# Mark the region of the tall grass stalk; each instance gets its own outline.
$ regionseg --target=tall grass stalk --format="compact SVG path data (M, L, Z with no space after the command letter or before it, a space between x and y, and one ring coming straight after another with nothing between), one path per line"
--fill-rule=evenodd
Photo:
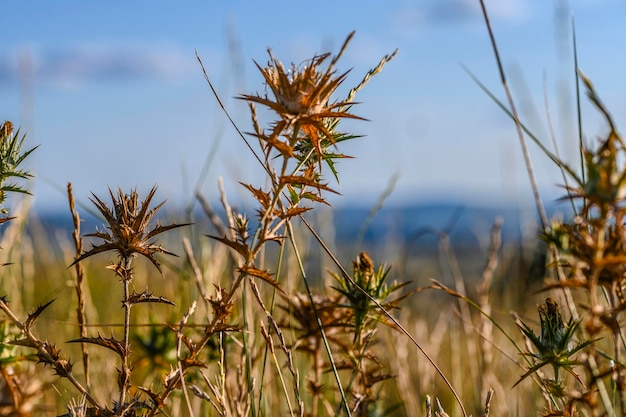
M567 200L582 200L580 210L572 221L556 220L549 224L538 192L524 135L527 130L520 120L503 71L498 50L484 2L480 1L503 87L507 96L508 108L498 101L481 83L477 83L515 122L540 218L543 239L548 243L558 280L547 285L546 290L561 289L569 308L571 319L563 320L558 302L549 297L538 308L541 330L537 335L530 326L518 318L516 322L527 343L526 359L529 366L516 385L529 375L536 379L546 399L547 415L578 416L580 407L592 415L623 413L626 408L626 396L623 381L623 364L620 359L623 348L623 336L619 316L626 305L623 294L623 246L624 212L623 201L626 185L626 169L623 165L623 157L626 147L610 115L590 81L578 69L577 55L575 51L576 87L579 79L585 84L588 98L604 118L609 128L609 133L594 147L581 145L582 169L580 175L560 159L557 148L556 155L548 151L534 135L528 134L549 158L565 173L572 178L572 184L566 183ZM572 293L575 289L585 300L584 315L580 316ZM458 297L464 298L477 307L458 291L451 291L441 284L435 284L438 288ZM579 139L582 135L580 101L577 91ZM598 335L607 330L612 336L611 342L604 343ZM545 375L541 370L548 365L553 368L552 376ZM608 378L611 382L612 391L608 391L604 383ZM612 347L612 355L605 351L607 343ZM569 381L559 371L566 371L571 377ZM580 375L574 368L582 369L584 375Z
M77 262L74 266L76 277L75 289L77 298L77 308L76 312L79 329L80 338L87 338L86 318L85 297L85 271L83 265ZM73 224L73 228L72 237L76 251L75 260L79 258L83 251L83 242L80 230L80 217L75 207L75 200L71 183L67 183L67 189L69 208L72 216ZM87 343L82 342L81 347L82 360L86 386L89 390L91 386L90 364L89 353L87 347Z
M487 10L483 0L479 0L486 27L489 35L495 58L501 82L507 97L509 108L514 120L528 175L542 227L544 230L548 225L548 219L539 191L534 170L532 161L520 120L507 80L501 61L499 52L493 32Z
M443 371L440 368L435 361L421 345L402 325L398 320L373 297L356 283L343 267L339 261L309 223L305 219L301 217L303 222L324 250L331 258L340 271L344 279L357 288L388 318L404 335L408 337L411 341L426 358L443 380L450 390L458 404L464 417L468 417L461 399Z

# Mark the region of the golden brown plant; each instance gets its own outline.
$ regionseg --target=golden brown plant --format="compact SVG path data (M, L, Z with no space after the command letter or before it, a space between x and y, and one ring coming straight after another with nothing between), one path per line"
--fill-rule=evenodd
M330 57L330 53L315 56L299 66L292 65L287 72L282 63L268 51L270 61L264 68L255 62L272 92L274 99L257 95L244 95L240 97L252 103L258 103L268 107L279 116L279 120L275 121L269 134L263 133L254 134L261 142L267 157L271 149L276 149L285 157L294 158L296 149L313 147L317 154L317 160L321 162L327 153L326 146L336 144L335 135L331 127L331 121L342 118L360 118L342 109L353 103L342 101L331 102L332 95L347 76L348 72L337 75L333 67L339 56L332 60L325 69L321 65Z
M139 203L137 191L133 190L129 195L118 189L117 198L109 188L113 208L108 207L103 201L94 194L91 200L107 222L107 231L98 231L86 235L104 240L104 244L92 245L91 249L83 253L73 264L81 261L96 254L108 251L116 251L120 260L129 260L138 255L144 256L162 273L161 267L154 255L160 253L174 255L151 239L160 234L169 230L188 225L184 224L157 225L148 231L148 225L156 213L162 206L163 202L152 209L148 210L151 201L156 191L156 187L153 187L143 201Z
M22 320L13 312L6 297L0 297L0 308L17 330L12 345L35 351L32 356L74 387L81 400L65 404L69 416L147 417L178 409L177 400L185 401L188 415L198 415L194 407L206 400L220 416L263 415L262 387L278 376L284 390L270 401L284 400L291 415L320 415L318 404L306 411L300 387L301 372L294 354L303 351L315 356L315 375L305 375L317 400L324 402L324 410L331 413L342 407L347 414L367 415L380 397L376 385L386 377L374 352L376 325L381 319L374 306L356 295L361 284L379 308L394 308L400 300L386 297L397 288L383 285L388 269L362 268L355 287L347 284L333 296L312 294L291 223L318 203L327 204L326 193L335 191L325 181L321 166L326 165L338 180L334 160L347 157L336 150L339 143L357 137L338 130L340 119L362 119L350 113L355 93L395 55L387 56L343 100L334 97L349 73L335 71L335 66L353 35L349 35L337 56L317 55L299 66L292 65L290 71L271 54L267 67L258 67L273 96L241 95L251 105L255 133L264 159L258 158L268 176L259 184L243 184L256 203L256 220L229 207L223 198L229 224L212 237L230 251L230 264L219 281L206 283L188 240L185 249L208 313L202 323L188 323L197 305L193 302L177 326L154 322L140 324L130 318L136 303L174 303L147 290L136 293L136 258L145 258L163 275L158 255L174 255L157 241L163 233L186 224L153 224L163 203L150 207L157 188L153 187L142 200L135 189L129 192L109 190L110 204L93 193L90 199L106 222L104 228L80 237L80 223L70 185L68 191L74 226L76 285L80 336L68 342L82 344L84 376L76 376L72 361L63 356L55 343L37 335L33 325L51 303L43 304ZM92 317L85 294L86 259L111 251L115 259L108 267L122 283L123 323L90 323L89 326L112 326L111 336L87 332L87 316ZM29 174L16 167L33 150L20 154L21 141L9 121L1 126L0 191L25 192L18 186L4 184L11 177L28 178ZM299 270L289 274L290 288L296 288L296 296L287 295L279 279L287 240L291 245ZM295 307L295 315L284 321L296 327L290 333L283 332L278 323L281 310L275 310L274 298L276 291ZM111 363L101 364L88 348L93 345L115 355L117 376L107 384L99 380ZM277 116L266 131L255 123L255 103L266 107ZM164 365L172 365L159 379L143 379L151 384L140 385L146 363L160 364L151 371L160 372ZM266 243L278 243L281 253L275 264L267 261ZM271 352L275 374L266 376L262 352ZM97 388L118 394L117 399L100 400ZM283 354L292 380L283 378L283 367L277 357ZM144 337L132 334L134 326L151 328ZM82 237L93 238L88 249L83 246ZM198 384L204 381L210 389L206 394ZM325 379L324 372L333 372L334 381ZM217 368L215 379L204 374ZM300 340L285 342L296 332ZM270 284L259 289L258 281ZM300 293L299 284L304 285L306 293ZM368 255L360 256L364 266ZM276 341L282 350L273 350ZM151 357L136 358L132 353ZM161 360L169 355L171 362ZM347 384L346 395L341 384Z
M155 256L156 253L173 254L151 239L166 231L186 225L182 224L157 225L149 229L150 222L164 203L149 209L150 203L156 191L154 186L140 204L138 194L135 189L128 194L119 189L117 197L109 190L112 202L112 209L94 194L92 201L107 222L106 231L98 231L87 235L104 240L102 244L92 244L92 248L84 253L73 262L73 265L91 256L111 250L117 254L117 262L107 268L112 269L123 285L123 297L122 304L124 311L123 338L119 339L114 336L107 338L101 336L93 337L82 336L78 339L71 341L83 344L88 343L103 347L115 353L120 358L121 366L118 370L117 382L119 393L119 399L114 407L115 415L124 416L135 415L135 409L147 407L135 397L130 400L132 367L130 360L131 353L130 342L131 308L137 303L162 303L174 305L174 303L161 296L155 296L146 290L140 293L130 291L130 284L134 277L132 261L138 255L145 257L162 273L161 267ZM153 399L153 408L160 406L154 393L146 391Z
M324 329L327 340L337 353L335 358L337 369L347 371L349 376L346 386L346 391L350 404L351 414L355 416L367 416L391 408L392 404L381 403L380 382L394 377L384 370L385 361L376 350L378 323L385 323L382 313L375 308L371 300L360 290L348 280L334 274L333 277L341 284L332 295L315 295L311 298L306 294L298 294L291 296L283 296L287 304L280 307L290 315L280 323L285 328L295 332L296 338L291 347L297 351L304 353L312 363L312 372L307 376L308 388L312 398L311 415L318 415L320 403L326 403L328 391L332 388L324 382L323 375L331 371L330 364L325 361L323 339L318 327L318 319ZM376 268L368 254L362 252L353 263L353 272L352 281L373 298L386 309L399 308L400 302L413 292L396 295L394 294L408 283L388 285L385 281L390 270L384 266Z

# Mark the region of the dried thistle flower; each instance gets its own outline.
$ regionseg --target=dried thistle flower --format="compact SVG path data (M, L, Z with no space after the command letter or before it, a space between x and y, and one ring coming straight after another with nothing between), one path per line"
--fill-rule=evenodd
M284 156L290 157L294 155L294 149L308 143L315 149L318 161L323 160L326 146L322 143L327 140L329 145L336 143L335 135L330 122L343 118L361 118L343 110L353 103L345 101L331 102L331 96L345 79L348 72L337 75L334 70L335 59L323 70L322 65L331 54L316 55L301 66L292 65L290 70L285 70L283 64L268 51L270 59L268 64L264 69L255 61L274 97L273 99L256 95L242 95L240 98L267 106L281 118L274 123L272 131L269 135L259 132L254 135L267 144L266 153L276 148Z
M572 197L583 197L586 201L582 210L585 216L591 208L597 207L604 216L607 211L617 207L617 203L623 200L626 195L626 166L620 162L621 153L626 152L626 145L617 130L614 121L602 102L589 79L584 74L578 73L587 89L587 94L590 100L604 117L610 129L609 134L601 141L598 150L584 149L584 159L587 175L585 180L573 176L578 186L577 188L568 188Z
M322 339L317 322L315 311L319 314L319 319L325 329L328 340L332 343L343 345L340 339L341 335L345 334L345 328L350 327L351 313L348 309L341 307L341 294L334 294L330 296L314 295L313 300L314 306L306 293L300 293L289 296L281 293L287 304L279 306L290 314L289 322L282 322L281 326L296 331L298 336L294 348L314 355L320 348L322 344Z
M135 189L126 195L120 188L116 197L109 188L109 191L113 205L112 210L103 201L94 194L91 200L104 217L108 224L107 231L97 231L86 236L101 238L105 242L98 245L93 245L91 249L83 253L73 264L93 255L107 251L115 251L121 259L130 259L138 254L145 257L161 272L161 267L154 255L157 253L174 254L166 250L151 239L164 232L188 224L172 224L163 226L157 225L148 231L148 226L153 217L162 206L163 202L148 211L149 205L156 191L156 185L150 191L143 201L139 204L138 195Z

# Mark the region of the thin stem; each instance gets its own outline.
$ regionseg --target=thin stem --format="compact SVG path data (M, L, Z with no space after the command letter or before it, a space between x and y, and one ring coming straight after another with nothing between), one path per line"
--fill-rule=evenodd
M236 131L241 138L257 160L261 166L265 167L265 166L258 155L238 127L226 109L221 100L209 78L203 63L197 51L195 51L197 59L201 67L204 77L217 101L223 111L227 117L229 121ZM267 172L270 177L272 176L269 170Z
M440 261L444 263L454 283L455 288L458 293L465 297L468 295L465 286L465 281L456 257L451 247L450 239L448 233L441 233L439 239ZM475 331L473 327L469 308L466 303L459 299L459 306L461 317L463 333L466 339L466 344L467 352L469 357L477 357L477 342L475 338ZM469 369L469 373L473 381L480 381L479 375L478 364L474 361L470 361L468 365ZM470 384L473 390L474 397L480 398L480 388L474 384ZM461 350L455 348L455 352Z
M270 312L266 307L262 299L256 283L251 278L250 282L250 287L258 303L261 307L265 314L271 327L275 329L279 339L281 347L286 354L288 361L288 366L290 370L294 369L291 362L291 358L289 354L289 350L284 342L284 338L280 329L274 320ZM260 327L262 336L266 339L266 348L269 349L271 355L274 361L281 385L291 416L294 417L294 413L293 409L286 385L285 380L276 356L273 341L271 337L261 321ZM295 394L299 403L299 393L296 389ZM294 373L295 385L296 387L299 386L295 375ZM261 408L259 400L259 413Z
M555 156L560 160L562 160L557 142L556 137L554 130L554 126L552 120L546 84L546 75L544 71L544 102L546 115L549 129L550 135L554 149ZM569 188L569 183L566 171L564 170L562 166L558 166L562 176L563 183L568 190ZM569 198L569 199L574 215L578 215L578 211L575 202L573 198ZM583 180L584 182L584 175Z
M490 289L494 279L494 273L499 261L498 254L501 246L502 238L501 234L502 230L503 219L499 217L494 222L492 226L490 244L487 254L487 261L482 274L482 278L478 287L478 305L487 317L491 316L492 306L490 298ZM493 340L493 323L484 316L480 315L480 320L479 329L481 336L480 349L482 358L481 365L481 374L486 376L486 381L493 380L497 380L494 373L493 366L493 346L491 342ZM481 399L485 394L489 397L493 394L493 390L490 386L488 393L485 393L486 385L483 385L481 389Z
M249 306L246 287L247 279L243 284L241 299L242 307L243 327L244 331L242 333L243 343L243 347L245 354L245 366L247 378L247 388L249 397L253 397L254 384L252 372L252 357L253 353L250 345L249 334L253 334L250 328L250 323L248 319L248 312ZM250 412L252 417L256 417L256 410L254 401L250 401Z
M483 0L479 0L495 56L501 81L507 97L510 109L514 119L518 136L520 143L532 190L543 230L546 230L548 224L548 218L546 213L540 196L532 163L522 127L513 98L506 79L505 73L503 69L496 42L491 26L488 14Z
M572 31L572 39L574 62L575 90L576 94L577 116L577 121L579 145L581 177L584 184L586 177L585 166L583 137L582 126L582 117L580 93L580 81L578 61L578 54L576 38L575 22L573 13L571 17Z
M404 335L408 337L411 341L426 358L435 369L451 392L458 403L464 417L468 416L466 411L458 394L441 369L427 352L407 330L401 324L398 320L373 297L359 285L352 278L329 248L328 246L317 233L308 221L300 214L300 218L324 250L330 257L335 264L340 270L342 274L350 283L361 291L369 300L373 302L376 306Z
M196 301L193 301L187 312L182 317L179 324L179 328L177 333L176 350L177 364L179 373L183 373L181 355L181 351L183 335L183 330L187 322L191 315L195 312L196 306ZM192 417L194 416L189 395L186 388L184 377L181 380L182 389L189 416Z
M285 250L285 245L281 245L279 249L279 253L276 268L276 282L279 283L281 273ZM265 374L267 362L267 357L269 353L269 345L266 344L264 352L263 361L261 369L261 375L260 380L262 384L265 379ZM272 315L274 311L275 303L276 291L275 287L272 292L272 296L269 310L269 314ZM260 390L259 395L257 408L261 411L261 406L263 395L263 390ZM268 331L268 337L271 337L271 326Z
M74 266L76 277L75 289L77 297L77 308L76 312L80 335L83 339L87 337L85 305L85 294L84 286L85 274L83 266L79 261ZM72 235L76 251L76 255L75 259L79 258L82 252L82 239L80 235L80 219L78 211L75 208L75 201L72 189L72 184L68 182L67 187L69 206L73 221L74 228ZM85 383L88 389L90 388L90 367L89 354L86 343L81 342L81 351L83 363L83 369L85 377Z
M125 408L126 395L129 388L131 370L129 366L130 330L130 320L132 304L129 301L130 294L129 289L130 283L132 280L132 270L131 268L132 258L128 257L125 257L120 260L121 278L123 286L123 295L124 325L123 344L124 348L122 358L122 366L119 383L120 383L119 404L120 409Z
M328 341L316 306L314 300L308 281L302 260L298 251L299 250L294 250L300 271L305 287L308 296L312 307L324 346L329 357L329 361L342 399L342 403L348 417L350 417L351 413L344 390L343 389L336 365L333 358L331 349ZM287 222L287 227L289 239L294 248L297 248L291 223Z
M219 316L214 316L210 323L205 329L205 336L196 344L194 349L189 354L189 360L195 359L213 336L222 320ZM181 380L183 373L179 370L169 381L169 382L163 389L159 397L159 402L163 403L177 386ZM247 274L242 270L238 275L222 302L225 305L231 303L236 293ZM154 407L148 413L147 417L154 417L159 410L159 407Z

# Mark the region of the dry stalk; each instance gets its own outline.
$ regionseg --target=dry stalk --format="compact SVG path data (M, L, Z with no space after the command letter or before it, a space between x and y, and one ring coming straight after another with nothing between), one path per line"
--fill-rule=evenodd
M549 224L547 215L540 195L532 162L524 133L510 89L509 90L507 79L501 61L495 38L491 26L490 20L483 0L479 0L494 53L501 82L506 94L510 110L514 119L517 133L521 147L528 175L542 227L545 231Z
M179 328L177 333L176 352L178 370L179 374L183 374L183 360L181 351L184 337L183 330L188 321L191 316L195 312L196 306L195 300L190 306L187 311L182 317L179 324ZM187 391L185 381L182 377L181 382L182 390L189 415L190 417L194 416L189 396Z
M405 335L406 335L433 367L442 379L453 395L461 410L463 416L467 417L468 415L460 397L447 377L431 356L415 338L413 335L411 335L399 321L375 299L356 283L343 267L335 255L331 252L326 244L304 217L300 216L300 218L324 250L331 258L335 264L340 270L343 277L362 292L380 311L388 319Z
M489 417L489 415L491 407L491 402L493 397L494 391L494 390L490 388L487 393L486 396L484 414L483 412L483 417Z
M492 315L492 307L489 294L494 277L494 273L498 263L498 254L501 244L501 230L503 222L502 218L497 218L493 224L491 234L490 245L487 254L487 260L483 272L481 281L478 287L478 303L481 309L486 314L482 315L479 327L482 341L480 345L482 363L481 374L488 380L497 381L493 368L493 351L492 344L488 341L493 340L493 322L486 317ZM484 384L481 393L481 399L494 390L491 387L486 393Z
M34 313L30 314L27 320L23 322L17 317L9 307L5 299L0 297L0 308L11 321L21 332L24 339L13 342L16 344L26 346L33 348L37 351L38 359L42 362L52 367L58 375L65 378L95 407L100 410L104 410L86 388L76 379L71 371L71 363L66 359L60 357L58 349L53 345L45 341L40 341L32 332L30 328L39 315L51 302L38 308Z
M76 276L76 280L75 289L77 297L77 308L76 312L78 321L80 338L86 338L87 334L85 308L85 291L84 287L85 273L82 263L75 263L74 268ZM75 201L72 189L72 185L68 181L67 189L69 204L69 208L72 215L74 230L73 228L72 236L76 251L74 260L78 259L83 251L83 242L80 233L80 217L78 212L75 208ZM85 383L88 390L90 389L90 366L89 353L87 349L87 343L80 343L85 379Z
M194 255L193 250L190 243L188 238L184 237L183 240L183 247L189 263L192 269L196 285L203 301L208 311L210 307L210 299L205 288L202 273L195 259Z
M457 257L452 249L449 234L442 231L439 235L439 239L440 261L445 260L453 280L456 291L467 298L467 292L465 286L465 281L459 265ZM458 303L461 315L463 334L467 351L467 356L471 358L478 357L478 348L469 307L460 297ZM478 374L479 376L478 361L469 361L469 370L471 381L479 381ZM455 354L453 358L461 356L460 339L454 344L455 348L451 351ZM473 391L474 398L480 397L480 384L470 384ZM460 373L457 373L458 383L463 382ZM451 332L452 337L456 337L456 332ZM462 369L459 367L453 367L453 369Z

